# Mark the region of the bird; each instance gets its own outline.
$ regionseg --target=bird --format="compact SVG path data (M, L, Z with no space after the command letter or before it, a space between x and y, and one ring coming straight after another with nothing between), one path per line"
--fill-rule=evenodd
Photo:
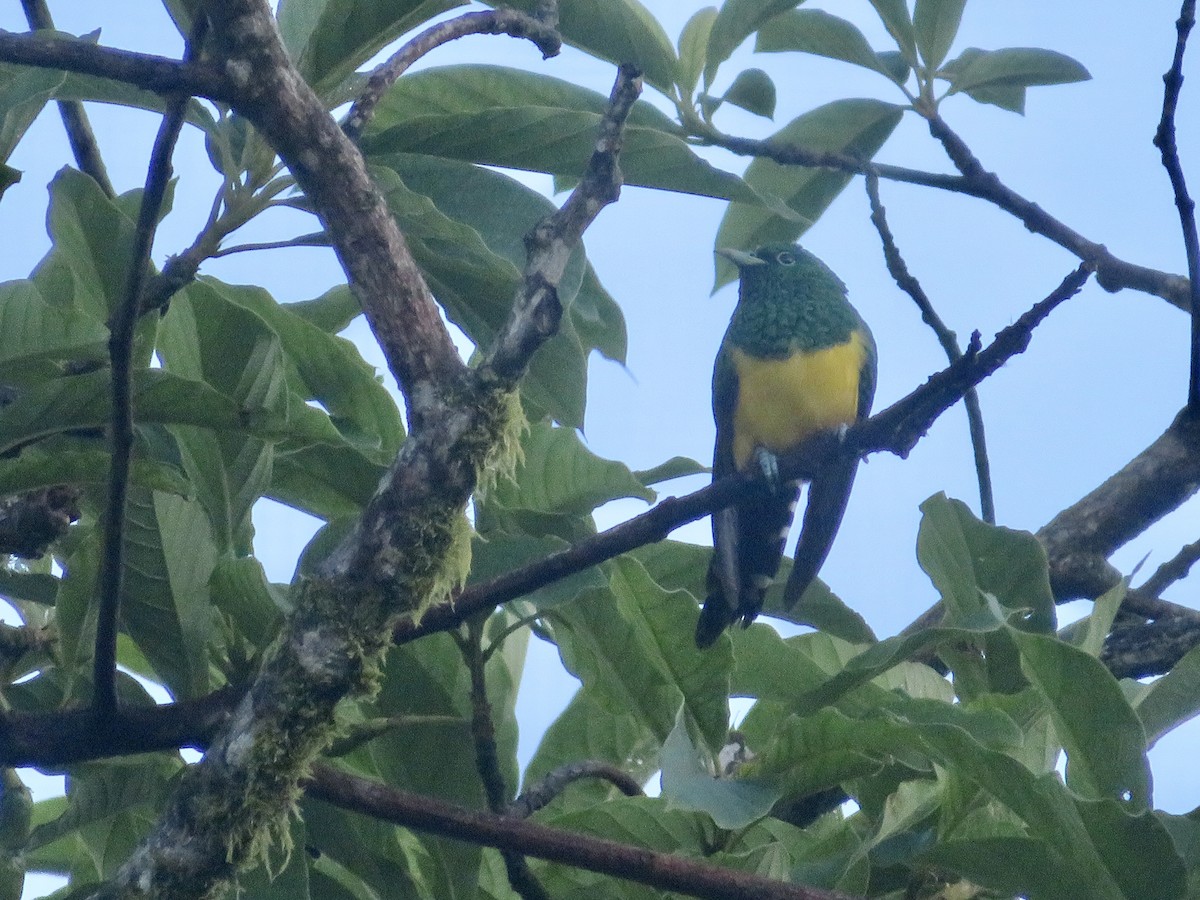
M716 428L713 481L737 472L757 474L748 495L712 516L714 550L707 576L707 596L694 634L697 647L706 649L736 620L746 628L761 610L765 592L778 570L800 492L800 481L780 482L776 458L824 431L840 432L869 414L876 384L877 350L869 327L848 300L846 285L820 259L796 243L769 243L751 252L725 248L716 251L739 267L739 298L714 363L712 404ZM817 574L828 553L846 507L858 459L839 459L813 477L785 597L789 605L798 600Z

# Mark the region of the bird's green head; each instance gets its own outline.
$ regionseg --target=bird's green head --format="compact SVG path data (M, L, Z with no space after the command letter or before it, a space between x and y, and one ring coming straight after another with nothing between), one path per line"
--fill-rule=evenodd
M818 286L829 288L845 293L845 286L831 270L813 254L797 244L777 242L763 245L752 252L723 248L715 252L733 262L739 269L742 294L773 293L780 289L800 288L810 290Z

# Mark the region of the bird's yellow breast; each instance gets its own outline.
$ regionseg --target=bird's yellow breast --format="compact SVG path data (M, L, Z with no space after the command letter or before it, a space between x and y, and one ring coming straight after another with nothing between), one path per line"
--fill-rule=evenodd
M796 353L781 359L754 357L734 347L730 351L738 379L738 391L733 420L734 434L733 449L736 468L744 470L758 445L775 453L784 453L818 432L854 423L858 412L860 373L868 352L861 334L855 331L848 341L825 349Z

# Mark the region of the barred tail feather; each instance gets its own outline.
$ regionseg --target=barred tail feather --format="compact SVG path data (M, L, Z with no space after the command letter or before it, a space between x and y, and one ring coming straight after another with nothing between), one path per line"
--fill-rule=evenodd
M775 491L765 484L740 503L713 516L714 552L708 571L708 595L699 619L695 637L697 646L703 648L711 645L726 628L741 618L744 627L749 625L761 610L765 591L777 573L799 493L799 484L790 483Z

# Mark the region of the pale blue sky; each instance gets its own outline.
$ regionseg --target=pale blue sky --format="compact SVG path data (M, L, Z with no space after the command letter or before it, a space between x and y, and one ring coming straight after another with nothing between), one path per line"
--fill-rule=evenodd
M1152 138L1160 111L1163 74L1173 53L1177 0L972 1L951 56L965 47L1044 46L1068 53L1090 68L1090 83L1031 89L1024 118L959 97L943 105L946 118L1000 178L1088 237L1131 261L1180 273L1186 270L1175 210ZM1091 284L1037 330L1031 348L982 385L999 523L1032 530L1085 494L1160 434L1183 403L1186 387L1188 319L1161 300L1129 292L1110 295ZM598 274L625 310L630 336L628 370L597 359L591 367L586 436L592 450L642 469L677 454L707 460L713 433L709 403L711 361L736 295L730 287L711 297L713 241L723 204L712 200L627 188L619 204L604 211L585 239ZM981 201L885 182L882 193L899 246L944 318L964 342L974 328L986 339L1051 290L1077 261ZM907 461L878 455L862 468L841 534L821 575L883 635L895 633L937 598L914 561L918 503L939 490L978 506L964 415L957 409L941 419ZM885 270L860 181L855 180L803 241L847 282L852 298L873 329L880 349L879 409L906 393L945 363L937 342ZM775 125L732 109L717 121L726 131L763 136L805 109L846 95L901 99L879 76L830 60L750 53L746 46L723 68L718 89L749 64L773 73L781 96ZM48 110L10 161L26 175L0 202L0 280L25 276L49 246L43 230L46 182L69 159L57 115ZM154 2L50 0L61 29L83 34L101 26L103 43L169 54L180 49L176 34ZM342 279L330 252L285 251L213 261L202 271L228 280L263 282L282 300L307 299ZM488 60L554 75L608 93L613 68L570 51L544 64L533 47L509 39L476 37L434 53L428 65ZM159 232L156 260L187 246L203 221L216 183L197 133L186 132L175 161L181 184L176 210ZM140 186L157 121L144 113L106 108L92 112L102 150L119 191ZM1183 813L1200 803L1194 724L1164 739L1152 755L1159 807ZM550 648L535 641L531 654L538 694L521 698L522 756L527 759L548 716L573 690ZM1127 569L1146 554L1148 572L1195 538L1198 505L1194 502L1121 552L1115 560ZM880 152L881 161L949 172L949 164L916 117L909 117ZM258 551L277 581L289 578L302 525L265 513L259 517ZM1184 87L1178 136L1195 195L1200 193L1200 83L1194 77ZM880 50L889 47L867 0L811 3L855 21ZM700 2L645 0L673 39ZM24 29L16 2L0 6L0 28ZM628 501L601 512L604 525L644 508ZM1166 594L1175 601L1197 606L1196 587L1185 583ZM277 219L276 237L312 230L299 220ZM681 529L678 537L708 543L708 524ZM713 152L715 163L740 172L745 162ZM704 481L668 485L680 493ZM1195 46L1189 71L1200 72Z

